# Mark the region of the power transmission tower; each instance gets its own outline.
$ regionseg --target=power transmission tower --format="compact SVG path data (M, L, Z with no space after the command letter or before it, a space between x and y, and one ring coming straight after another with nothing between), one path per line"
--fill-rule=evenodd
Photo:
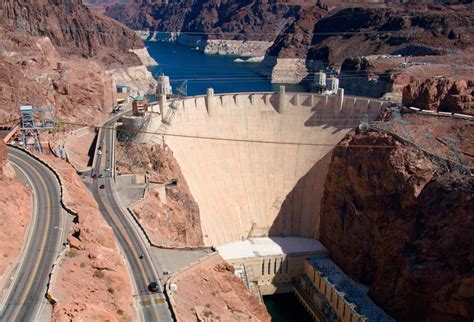
M182 96L187 96L187 92L188 82L187 80L184 80L181 84L176 90L176 94Z
M165 144L165 136L168 129L171 124L174 117L177 111L177 101L173 100L169 106L169 107L166 113L163 117L159 129L154 133L161 135L162 137L162 146L166 145Z
M22 136L23 145L26 149L29 139L33 137L35 150L42 152L41 143L39 137L39 131L50 130L56 128L56 122L55 115L53 107L34 107L30 105L20 105L21 124L20 129Z

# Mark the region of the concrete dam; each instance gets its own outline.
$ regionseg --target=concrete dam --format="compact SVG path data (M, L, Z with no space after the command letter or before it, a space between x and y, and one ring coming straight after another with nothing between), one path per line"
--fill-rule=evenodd
M385 106L386 102L374 99L355 97L345 97L342 90L334 95L303 93L288 93L282 87L278 93L239 93L214 95L211 88L206 95L180 99L171 104L164 99L154 109L161 109L162 115L166 115L169 108L174 107L175 112L166 129L165 143L171 148L195 199L199 205L205 245L218 246L253 237L276 236L295 236L319 239L319 206L333 148L351 129L359 125L361 120L374 120ZM155 114L146 131L162 133L162 116ZM162 136L149 134L143 139L148 142L162 143Z

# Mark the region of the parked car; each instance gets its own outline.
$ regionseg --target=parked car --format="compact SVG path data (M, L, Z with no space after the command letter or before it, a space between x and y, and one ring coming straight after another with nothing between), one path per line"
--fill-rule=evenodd
M105 176L103 174L98 174L100 175L97 177L102 178Z
M105 187L104 183L103 185L102 183L99 187L100 189L104 189Z
M97 154L100 155L102 154L102 151L100 150L98 150Z
M96 173L95 175L94 173L92 176L93 179L96 179L97 177Z

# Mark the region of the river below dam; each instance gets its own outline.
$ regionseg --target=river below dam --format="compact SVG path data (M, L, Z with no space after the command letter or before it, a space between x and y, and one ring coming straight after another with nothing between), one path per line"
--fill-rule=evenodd
M271 84L269 77L259 74L260 63L239 62L235 62L236 56L208 55L189 47L172 43L160 42L152 41L154 42L146 42L147 49L152 57L160 64L149 69L155 77L162 73L170 77L170 81L174 91L187 80L187 95L202 95L206 93L208 87L212 87L215 93L246 92L265 92L276 91L279 85ZM289 90L300 91L306 90L303 86L295 85L287 85Z
M265 305L272 318L272 322L309 322L313 321L310 315L306 311L296 298L294 294L290 293L285 294L277 294L263 297Z

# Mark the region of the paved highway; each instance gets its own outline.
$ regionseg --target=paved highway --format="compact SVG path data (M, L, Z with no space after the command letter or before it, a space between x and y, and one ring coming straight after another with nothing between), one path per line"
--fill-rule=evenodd
M136 291L136 302L141 321L174 321L162 291L164 286L160 285L160 291L156 293L149 293L148 286L151 281L158 281L158 275L148 252L147 248L136 227L118 201L114 189L114 183L111 177L111 172L115 166L111 162L114 158L114 144L113 135L115 135L115 131L110 129L115 124L115 118L105 124L106 129L102 129L99 133L98 144L101 145L102 154L95 155L95 166L92 172L97 175L104 174L104 178L98 178L94 180L91 189L94 196L98 203L101 212L105 219L112 228L121 248L125 255L133 280ZM106 167L110 168L109 172L104 171ZM144 258L140 258L142 254Z
M10 147L8 151L10 161L25 174L33 189L34 197L34 211L31 224L30 234L21 257L18 269L8 290L5 303L0 314L1 321L34 321L44 302L48 278L62 243L63 226L62 209L60 203L60 195L59 184L55 176L49 169L26 153Z

